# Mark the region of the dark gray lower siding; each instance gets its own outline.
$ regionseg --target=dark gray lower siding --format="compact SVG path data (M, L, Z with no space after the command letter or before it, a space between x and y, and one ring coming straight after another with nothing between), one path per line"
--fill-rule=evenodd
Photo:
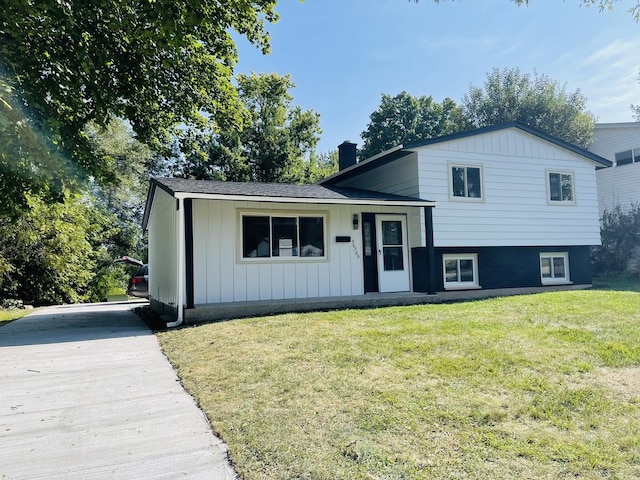
M538 287L542 286L540 272L540 252L568 252L570 277L571 282L576 285L592 284L592 276L589 246L556 246L554 247L473 247L435 248L436 259L434 267L436 271L436 291L444 291L442 255L447 254L477 254L479 283L482 289L492 289Z

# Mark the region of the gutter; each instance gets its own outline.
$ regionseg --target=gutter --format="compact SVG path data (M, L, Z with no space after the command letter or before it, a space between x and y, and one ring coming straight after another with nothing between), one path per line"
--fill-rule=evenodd
M182 324L184 320L184 296L185 272L185 226L184 197L177 197L178 203L178 242L177 269L178 276L177 283L177 320L166 324L167 328L171 328L176 327Z

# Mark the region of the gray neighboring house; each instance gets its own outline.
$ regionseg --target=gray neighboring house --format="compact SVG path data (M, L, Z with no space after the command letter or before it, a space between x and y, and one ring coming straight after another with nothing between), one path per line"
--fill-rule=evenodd
M177 322L238 316L238 305L244 314L349 306L348 299L383 299L390 294L412 296L422 303L464 295L506 294L557 288L582 288L591 285L589 246L600 244L596 168L611 166L610 160L519 123L509 123L396 147L364 161L356 162L356 145L345 141L339 148L340 171L315 185L295 185L219 182L163 178L151 180L143 223L149 234L149 291L153 308L173 316Z
M597 179L600 217L606 210L610 211L618 205L624 209L628 209L632 204L640 204L640 122L622 122L618 123L603 123L595 125L594 144L588 149L613 163L610 168L597 169Z

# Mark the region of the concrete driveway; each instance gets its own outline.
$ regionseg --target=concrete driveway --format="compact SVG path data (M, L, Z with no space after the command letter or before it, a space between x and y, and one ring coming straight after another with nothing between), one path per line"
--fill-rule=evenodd
M156 338L132 310L136 303L49 307L0 328L0 479L226 479L235 478L227 459L226 446L214 436L206 419L193 400L183 389L173 369L162 353Z

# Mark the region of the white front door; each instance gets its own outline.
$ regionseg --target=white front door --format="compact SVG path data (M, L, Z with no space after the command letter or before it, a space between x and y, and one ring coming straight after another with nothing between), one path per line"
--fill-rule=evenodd
M379 292L398 292L410 290L409 269L406 227L406 217L401 215L376 215L376 238L378 262Z

